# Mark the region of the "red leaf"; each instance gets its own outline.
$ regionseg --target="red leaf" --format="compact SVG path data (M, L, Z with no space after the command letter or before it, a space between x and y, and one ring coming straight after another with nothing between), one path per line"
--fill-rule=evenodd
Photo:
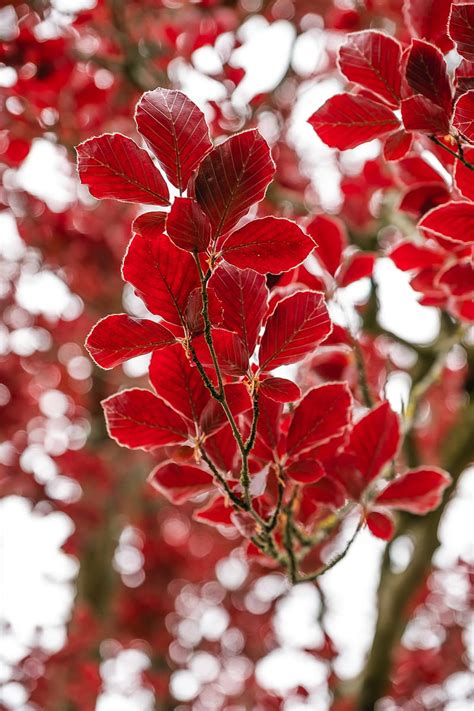
M452 44L447 35L447 26L452 0L405 0L404 5L404 15L406 23L410 30L412 35L430 41L439 46L441 50L445 52L452 48Z
M340 287L345 287L359 279L371 276L374 267L376 255L371 253L363 252L357 252L349 256L348 260L342 265L337 275L337 282Z
M293 457L297 454L313 448L341 435L347 427L351 417L352 399L350 391L345 383L328 383L314 388L307 393L294 412L288 433L287 446L287 453Z
M297 462L291 464L286 468L286 472L289 477L295 481L302 484L309 484L317 482L324 477L326 473L321 463L318 460L302 459Z
M404 157L411 148L413 141L413 135L402 129L390 135L385 139L383 153L385 160L390 161L394 161L399 160Z
M428 247L422 246L409 242L402 242L397 245L388 255L399 269L403 271L407 271L415 269L422 269L428 267L438 265L444 261L444 256L440 253L433 250Z
M134 286L136 291L151 312L160 316L166 321L182 326L185 322L184 314L189 295L194 289L199 287L199 276L191 255L179 249L166 237L155 240L149 240L138 235L133 238L126 253L123 265L123 278Z
M450 266L442 271L439 275L437 282L440 286L445 287L451 295L464 298L474 294L474 266L471 260L467 259Z
M204 470L194 466L176 464L170 462L158 466L151 472L148 478L148 482L167 499L175 504L180 504L185 502L196 495L212 489L213 485L213 479L210 473Z
M443 108L437 105L421 94L417 94L402 101L401 106L402 119L406 130L411 131L416 131L429 134L444 135L448 134L450 130L450 124L449 117Z
M249 360L244 346L239 336L234 332L219 328L214 328L212 331L212 337L214 348L220 368L226 374L239 376L245 375L249 367ZM213 361L206 342L204 336L193 339L193 344L199 360L206 368L213 367Z
M248 211L252 204L262 199L275 170L268 145L258 131L254 129L233 136L218 146L204 159L194 180L194 192L197 200L208 217L212 226L214 239L227 233Z
M440 237L455 243L468 244L474 244L474 204L470 202L456 202L452 201L444 204L431 210L422 218L418 224L418 228L426 232L431 236Z
M224 496L218 496L206 506L198 510L193 513L193 519L210 525L219 526L233 526L232 518L233 508L231 507Z
M176 198L167 219L166 224L167 233L174 244L181 249L191 252L205 252L209 245L211 234L211 226L209 221L196 202L189 198Z
M406 81L415 94L421 94L438 106L444 109L447 117L451 116L452 110L452 89L447 70L447 66L442 53L438 48L428 42L414 38L408 54L406 66Z
M204 408L210 399L210 395L197 369L189 361L181 344L176 344L164 350L155 353L150 361L149 374L150 381L158 396L164 400L175 410L191 421L198 422Z
M346 498L344 490L340 483L326 476L314 484L305 487L303 491L303 501L305 498L314 504L326 504L338 508L342 507L346 500Z
M247 388L244 383L232 383L224 386L226 400L234 418L243 413L249 411L252 407L252 402L249 394ZM200 420L200 427L202 432L208 434L216 432L224 426L228 421L225 413L220 403L213 399L207 404L202 413Z
M325 215L317 215L306 228L308 233L313 237L317 244L315 255L330 274L334 275L341 261L343 251L348 242L346 232L344 226L338 219L329 217Z
M368 30L349 34L339 51L339 68L349 81L356 83L377 94L394 107L399 105L401 81L400 63L401 57L401 47L397 40L383 33L372 30Z
M202 313L203 308L202 295L202 291L200 287L193 290L189 296L187 302L184 315L184 319L187 327L190 334L194 336L198 335L204 332L205 326L204 319ZM223 311L222 304L216 294L214 289L208 287L207 291L208 299L208 316L210 321L213 326L217 326L221 324L223 319Z
M267 321L259 353L260 371L267 371L272 370L282 365L286 365L297 362L314 350L331 332L331 323L322 292L298 291L280 301Z
M97 198L111 198L122 201L163 205L169 204L169 193L164 179L154 166L151 158L146 151L138 147L132 139L118 134L107 134L87 140L77 146L78 166L79 175L82 183L87 185L92 195Z
M389 513L374 510L367 515L366 522L369 529L373 535L383 540L389 540L393 537L395 530L395 526L392 518Z
M224 262L217 267L209 282L209 286L214 289L223 307L224 313L223 321L226 328L237 333L240 337L249 357L251 356L255 348L261 325L267 309L268 292L265 277L250 269L241 270Z
M354 425L346 450L354 459L355 466L362 475L366 484L370 483L381 471L384 466L395 457L398 447L400 436L398 416L391 410L388 402L384 402L373 409Z
M416 186L407 190L403 196L399 206L400 210L407 212L418 218L429 210L438 205L442 204L450 199L450 193L444 184L437 182Z
M208 128L203 114L191 100L179 91L159 88L144 94L137 105L136 116L137 128L159 161L170 182L181 191L185 190L193 172L212 147Z
M157 239L164 233L167 215L168 213L151 211L140 215L132 222L132 231L148 239Z
M230 235L225 241L222 247L222 253L226 261L241 269L251 268L260 273L264 274L269 272L276 274L290 270L302 262L315 247L314 242L293 221L270 216L251 221Z
M273 400L283 403L297 401L301 396L301 390L295 383L290 380L283 378L269 376L260 383L260 391Z
M473 171L467 167L460 161L456 159L454 167L454 179L456 186L464 197L474 202L474 186ZM468 163L474 164L474 147L470 148L464 149L464 157Z
M464 138L471 142L474 142L474 90L471 90L460 96L456 104L453 119L453 124Z
M349 149L384 135L399 128L399 121L391 110L386 106L361 96L346 94L341 94L329 98L308 120L320 138L326 145L343 150Z
M452 482L449 474L441 469L420 467L409 471L392 482L377 496L376 503L395 508L415 514L424 514L437 508L441 502L444 489Z
M458 53L468 60L474 62L474 3L461 3L453 5L449 21L449 35L456 43Z
M175 338L171 332L160 324L147 319L138 319L125 314L115 314L106 317L98 322L92 329L86 340L86 346L91 356L99 366L109 369L131 358L162 348L175 342Z
M136 388L122 391L102 401L102 405L104 409L109 435L121 445L134 449L139 448L149 450L156 447L184 442L188 437L186 424L179 414L178 414L150 391Z

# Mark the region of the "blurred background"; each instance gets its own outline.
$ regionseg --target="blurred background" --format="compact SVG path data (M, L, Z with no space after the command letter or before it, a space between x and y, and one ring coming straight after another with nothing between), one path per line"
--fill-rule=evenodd
M120 266L136 210L134 206L92 199L76 177L74 145L91 136L115 130L134 137L133 108L142 91L165 85L182 89L205 111L214 139L256 125L272 146L278 169L264 204L276 214L295 217L321 211L343 217L354 245L369 251L394 242L411 220L397 210L397 195L414 181L409 162L395 169L384 167L378 140L339 155L322 144L306 120L323 102L344 86L336 67L336 51L346 33L372 26L407 40L401 0L207 0L191 2L184 0L41 0L30 2L1 2L0 13L0 427L0 708L28 711L271 710L350 711L382 609L377 590L381 567L390 568L391 584L410 567L418 524L407 518L386 555L385 544L364 531L345 560L315 584L304 584L290 591L283 575L248 561L239 549L240 536L233 528L213 528L193 521L187 507L175 508L145 484L152 463L149 455L120 449L106 435L99 401L125 384L146 385L146 355L108 373L94 367L82 345L91 326L105 314L123 311L142 317L146 309L120 278ZM455 447L457 494L430 528L425 565L400 602L409 609L406 629L395 650L389 691L379 709L468 711L472 706L469 562L472 558L473 528L472 442ZM357 332L376 291L378 311L363 345L374 361L373 389L384 390L394 410L402 413L418 367L433 356L433 345L444 327L440 309L420 305L406 274L382 256L372 275L332 294L330 306L334 321ZM417 421L415 435L426 459L439 462L438 443L462 422L474 432L469 400L473 379L472 335L467 346L454 348ZM449 178L435 155L424 155L425 170L444 180ZM355 365L341 356L341 367L352 378ZM313 377L322 377L322 363L316 363Z

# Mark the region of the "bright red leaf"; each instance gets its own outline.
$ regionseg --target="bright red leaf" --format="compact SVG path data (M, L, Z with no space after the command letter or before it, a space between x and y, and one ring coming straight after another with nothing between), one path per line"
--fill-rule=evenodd
M450 123L449 116L444 109L433 102L428 98L420 94L418 94L405 99L401 103L401 108L402 118L404 126L407 131L416 131L429 134L442 135L448 134L450 130Z
M148 450L161 446L183 442L187 440L187 427L181 416L173 410L164 402L148 390L135 388L122 391L102 401L102 405L104 409L109 435L121 445L134 449L139 448Z
M148 353L155 350L163 348L175 342L175 338L171 332L160 324L148 319L138 319L125 314L113 314L99 321L93 328L87 338L86 343L87 350L98 365L107 369L111 368L131 358Z
M138 235L133 238L128 248L123 265L123 278L133 285L137 294L144 302L151 312L162 317L165 321L182 326L185 322L185 311L189 295L200 284L197 270L191 255L179 249L165 236L155 240L149 240Z
M369 412L354 425L346 450L353 458L355 465L367 484L376 478L386 464L394 458L397 452L400 436L400 429L398 417L391 409L388 402L383 402Z
M322 292L299 291L281 300L267 321L259 353L259 362L261 371L267 371L299 361L316 348L329 334L331 330L331 323Z
M248 211L252 204L261 200L273 175L275 167L270 155L270 150L266 142L257 130L249 130L231 137L215 148L202 162L194 180L193 190L199 204L208 217L212 225L214 238L227 233Z
M175 504L181 504L198 494L212 489L213 483L213 479L210 473L204 470L194 466L184 465L180 465L170 462L155 468L149 475L148 480L152 487L158 491L170 501Z
M405 0L403 4L404 15L408 28L412 31L411 34L419 38L430 41L439 46L441 50L445 52L452 48L452 43L447 35L447 27L452 1L453 0Z
M383 540L389 540L393 537L395 530L395 525L390 513L376 510L372 510L368 515L366 519L367 526L373 535Z
M283 378L269 376L262 381L260 385L260 392L275 401L284 403L289 402L293 402L297 400L301 397L301 390L293 381Z
M424 514L438 507L441 501L443 492L451 482L451 476L446 472L437 468L420 467L409 471L392 482L377 496L376 503L382 505L391 507L415 514Z
M136 121L138 129L157 158L170 182L181 191L186 190L190 177L204 157L212 148L207 125L203 114L191 100L181 92L162 88L144 93L138 104L136 112Z
M306 228L307 232L313 237L317 244L315 255L329 273L333 276L341 263L342 253L348 242L347 235L343 225L338 219L322 215L317 215Z
M471 142L474 142L474 90L471 90L460 96L456 104L453 119L453 124L464 138Z
M368 30L349 34L339 51L339 68L349 81L356 83L377 94L392 106L398 106L400 98L401 76L400 68L401 48L399 42L392 37L374 30Z
M340 287L345 287L359 279L371 276L374 268L376 255L365 252L356 252L349 256L348 260L342 265L337 275L337 282Z
M150 381L157 394L174 409L188 419L194 422L198 422L201 414L209 399L210 395L196 367L191 364L181 344L176 344L154 354L151 360L149 370Z
M444 204L431 210L422 218L418 224L419 229L435 237L440 237L455 243L468 244L474 244L474 204L470 202L459 202L453 201Z
M205 252L210 242L211 232L211 226L206 216L195 201L189 198L176 198L166 221L166 229L169 236L172 241L177 247L190 252Z
M317 387L309 391L295 409L288 434L287 445L288 454L293 457L311 449L341 435L347 427L351 419L352 398L346 383L328 383Z
M223 262L217 268L210 279L209 286L214 289L217 296L222 305L224 313L224 323L228 329L234 331L239 335L246 350L248 356L252 355L255 348L261 325L267 309L268 293L265 277L251 269L242 270Z
M323 478L326 473L324 468L318 460L305 459L301 459L289 465L286 469L286 474L293 480L302 484L311 484L316 482Z
M251 221L230 235L225 241L221 248L226 261L241 269L251 268L262 274L269 272L276 274L290 270L302 262L315 247L314 242L294 222L284 219L270 216Z
M132 222L132 231L148 239L158 239L164 232L168 213L151 211L140 215Z
M92 195L97 198L109 198L129 202L163 205L169 204L169 193L165 181L154 165L151 158L147 152L136 145L134 141L128 137L118 134L107 134L87 140L77 146L78 166L79 175L82 183L87 185Z
M474 186L473 171L458 160L455 161L453 178L456 186L464 197L474 202ZM470 148L464 149L464 157L467 162L474 164L474 147Z
M348 94L339 94L328 99L323 106L314 113L308 120L322 141L328 146L342 150L352 148L369 141L382 136L399 128L399 122L394 113L386 105L380 104L365 97Z
M402 129L388 136L385 140L384 144L383 153L385 160L390 161L394 161L399 160L405 156L412 146L413 140L413 135Z

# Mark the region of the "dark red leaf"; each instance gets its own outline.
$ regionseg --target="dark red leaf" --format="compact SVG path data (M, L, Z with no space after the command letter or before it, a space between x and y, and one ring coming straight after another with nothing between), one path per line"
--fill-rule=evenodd
M411 148L413 141L413 135L402 129L388 136L385 140L384 144L383 153L385 160L390 161L394 161L399 160L404 157Z
M244 383L231 383L224 386L226 400L234 418L252 408L252 402L249 394L247 388ZM200 420L200 426L203 433L210 434L216 432L223 427L228 421L225 413L220 403L213 399L207 404L202 413Z
M457 51L466 59L474 63L474 3L459 3L453 4L449 21L449 35L456 43Z
M269 376L260 383L260 392L275 401L283 403L297 401L301 396L301 390L293 381L283 378Z
M341 435L347 427L351 419L352 398L348 386L344 383L328 383L314 388L307 393L303 399L295 409L288 433L287 446L288 454L293 457L297 454L311 449Z
M249 130L231 137L217 147L204 159L194 180L194 188L195 197L210 220L213 230L213 237L216 238L229 232L248 211L251 205L261 200L273 175L275 167L270 155L270 148L257 130Z
M249 368L249 361L247 353L243 344L239 336L234 332L219 328L214 328L212 331L212 339L218 362L222 372L231 375L245 375ZM193 345L197 354L199 361L207 368L213 367L213 361L204 336L199 336L193 340Z
M398 417L391 409L388 402L383 402L369 412L354 425L346 450L353 458L355 465L367 484L376 478L386 464L396 456L400 437L400 429Z
M314 350L331 332L331 323L322 292L299 291L281 300L267 321L261 344L259 355L260 369L264 371L272 370L282 365L286 365L297 362Z
M322 215L317 215L306 228L307 232L313 237L317 244L315 255L329 273L333 276L341 263L342 253L348 242L346 231L343 224L338 219Z
M468 202L460 202L452 201L437 207L428 212L418 223L418 228L431 236L438 237L457 243L469 245L474 243L474 203Z
M341 267L336 277L339 287L345 287L359 279L371 276L375 263L376 255L368 252L356 252L349 256L347 260Z
M472 170L466 166L460 161L456 159L454 167L454 177L455 185L464 197L474 202L474 174ZM464 157L467 162L474 164L474 147L470 148L464 149Z
M439 182L416 186L407 190L403 196L398 208L418 218L431 209L436 206L442 204L450 199L450 193L446 186Z
M146 319L138 319L125 314L114 314L101 319L93 328L86 339L86 346L91 356L97 364L106 369L111 368L131 358L162 348L175 342L175 338L171 332L159 323Z
M170 462L158 466L149 474L148 481L152 487L163 495L167 499L175 504L180 504L185 502L196 495L212 489L213 485L213 479L210 473L195 466L183 465Z
M401 103L401 110L403 123L407 131L417 131L423 133L439 135L445 135L449 133L450 129L450 124L449 117L445 110L420 93L405 99Z
M226 328L237 333L240 337L249 357L251 356L255 348L261 325L267 309L268 292L265 277L250 269L241 270L224 262L217 267L209 282L209 286L214 289L217 296L223 307L224 313L223 322Z
M346 94L341 94L329 98L308 120L320 138L326 145L343 150L349 149L382 136L399 128L399 122L392 110L386 106L361 96Z
M367 30L349 34L339 51L339 68L349 81L356 83L379 95L392 106L398 106L400 97L401 77L400 65L401 55L401 47L397 40L378 31Z
M342 507L346 500L345 491L339 482L326 476L312 485L304 487L303 494L303 501L305 498L313 504L326 504L338 508Z
M270 216L251 221L238 230L232 233L225 241L221 248L226 261L241 269L251 268L260 273L264 274L270 272L276 274L290 270L302 262L315 247L314 242L292 221L285 219Z
M373 510L368 515L366 519L367 526L373 535L383 540L389 540L393 537L395 530L394 522L389 512Z
M174 409L188 419L197 423L204 408L210 399L210 395L196 367L191 364L181 344L176 344L164 350L155 353L151 360L149 370L150 381L157 394Z
M437 468L420 467L409 471L392 482L377 496L376 503L395 508L415 514L424 514L438 507L441 501L444 489L451 483L451 476L446 472Z
M408 54L406 66L406 81L415 94L421 94L434 104L442 108L449 119L452 112L452 103L453 93L447 70L447 66L442 53L438 48L426 41L414 39ZM405 128L411 128L405 124Z
M166 221L166 229L170 238L177 247L192 252L205 252L209 245L211 234L211 226L209 220L195 201L189 198L176 198Z
M295 481L302 484L311 484L316 482L323 478L326 473L324 468L318 460L305 459L301 459L298 461L291 464L286 468L286 472L289 477Z
M167 215L168 213L151 211L140 215L132 222L132 231L148 239L158 239L164 233Z
M144 94L137 105L136 116L137 128L159 161L170 182L181 191L185 190L192 174L204 157L212 148L209 131L203 114L191 100L179 91L158 88Z
M464 138L471 142L474 142L474 90L471 90L460 96L456 104L453 119L453 124Z
M200 282L197 270L191 255L179 249L165 236L156 240L150 240L138 235L133 238L128 248L123 265L123 278L135 287L137 295L141 297L148 309L170 323L181 325L185 323L185 310L190 293L199 286Z
M169 204L169 193L165 181L153 164L152 160L146 151L138 147L133 140L120 134L106 134L85 141L77 146L78 166L79 175L82 183L87 185L92 195L97 198L109 198L129 202L163 205Z
M187 302L184 315L184 319L189 332L193 336L203 333L205 326L204 319L202 313L203 306L202 297L202 291L200 287L193 290L189 296ZM213 326L217 326L221 324L223 319L223 308L221 303L216 294L214 289L208 287L207 291L208 301L208 316L210 321Z
M182 417L151 392L143 389L134 388L122 391L102 401L106 419L109 435L121 445L134 449L140 448L148 450L169 444L174 444L186 441L188 436L186 425Z

